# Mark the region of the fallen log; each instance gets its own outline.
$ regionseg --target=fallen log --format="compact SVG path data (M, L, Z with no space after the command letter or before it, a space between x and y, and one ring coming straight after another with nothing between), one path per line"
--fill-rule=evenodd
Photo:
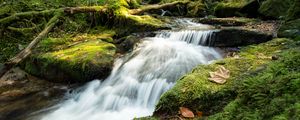
M0 78L9 70L16 65L28 57L32 52L33 48L35 48L38 44L52 29L59 20L59 18L61 15L61 13L57 13L55 16L50 19L45 28L27 47L17 54L17 55L6 62L0 71Z
M3 25L7 24L13 21L21 19L21 18L38 16L41 15L43 16L48 15L53 15L54 13L63 12L67 14L85 13L96 12L107 12L110 8L106 6L90 6L86 7L70 7L54 9L41 11L32 11L26 12L16 13L10 16L0 19L0 24ZM128 12L129 14L136 15L141 14L148 11L158 9L162 9L167 8L178 5L182 4L186 4L189 2L185 1L177 1L175 2L158 5L147 5L143 7L136 9L129 9Z
M141 14L148 11L153 10L159 9L163 9L171 7L178 5L183 5L188 3L188 1L174 1L176 2L169 3L158 5L148 5L137 9L133 9L129 10L129 14L136 15Z
M46 16L44 15L51 15L58 12L60 12L64 9L50 9L52 10L36 11L30 11L26 12L16 13L10 16L0 19L0 24L4 25L9 23L15 20L16 20L26 17L32 17L40 15Z

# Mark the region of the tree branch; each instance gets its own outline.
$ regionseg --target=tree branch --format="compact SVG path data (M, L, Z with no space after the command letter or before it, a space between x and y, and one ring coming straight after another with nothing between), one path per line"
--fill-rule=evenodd
M38 44L51 30L59 20L59 18L61 15L61 13L59 13L54 16L54 17L50 19L45 28L29 45L15 56L16 57L11 58L8 62L4 63L4 67L0 70L0 78L9 70L16 65L28 57L32 52L32 51Z

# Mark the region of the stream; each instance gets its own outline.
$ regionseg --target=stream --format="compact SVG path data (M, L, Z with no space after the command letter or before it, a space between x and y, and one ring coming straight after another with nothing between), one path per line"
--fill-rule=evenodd
M140 117L149 116L154 112L155 106L161 95L172 87L179 78L190 71L199 64L208 64L217 59L223 58L216 48L206 47L213 42L212 35L214 30L210 30L209 26L204 25L191 22L189 19L179 19L177 21L182 27L166 31L157 31L155 37L147 37L142 39L140 43L138 43L133 51L121 58L115 59L114 67L109 77L103 81L99 80L93 80L74 92L67 95L69 98L59 104L52 107L44 111L51 111L42 114L38 119L47 120L127 120Z

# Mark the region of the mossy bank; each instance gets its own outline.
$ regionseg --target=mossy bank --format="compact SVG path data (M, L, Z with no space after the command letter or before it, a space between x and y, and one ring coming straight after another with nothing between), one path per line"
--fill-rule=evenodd
M282 92L268 96L270 99L263 101L263 97L260 96L262 91L271 91L269 92L277 91L281 88L285 89L287 93L292 93L291 96L298 93L293 89L284 88L286 84L280 84L283 83L287 83L291 82L291 84L296 85L295 88L299 87L299 80L293 78L298 78L293 75L276 73L282 70L290 68L282 65L288 65L287 61L298 61L297 55L300 55L299 51L298 42L283 38L284 39L275 39L269 42L257 45L253 45L243 48L237 55L216 62L210 65L201 65L196 68L190 73L184 76L179 80L177 81L176 85L162 96L156 108L155 116L156 115L163 117L175 115L178 113L179 107L186 107L195 112L203 112L203 116L210 116L216 114L218 115L208 118L217 118L222 119L226 116L229 120L236 117L245 118L251 115L258 118L270 118L270 115L276 115L285 114L285 109L288 109L298 102L300 98L295 98L287 103L287 106L282 106L280 110L276 110L277 112L257 112L260 111L269 111L262 107L252 107L252 105L243 94L248 94L249 98L257 96L262 101L258 101L254 98L252 102L259 106L259 105L264 106L271 105L268 100L278 97L278 99L284 100L290 100L281 95L286 94ZM209 72L215 71L219 65L222 65L230 71L230 77L225 85L219 85L208 80ZM279 78L267 76L267 75L278 74ZM270 86L269 89L265 89L264 86ZM252 92L246 87L253 88ZM240 105L245 106L245 108L240 108ZM291 81L283 78L287 78L291 78ZM275 110L275 108L268 110L270 111ZM269 81L264 81L263 77ZM236 102L241 102L238 106ZM297 114L295 110L292 114ZM278 56L280 60L276 60ZM273 68L273 71L268 70ZM240 101L242 98L244 102ZM270 114L269 117L265 115ZM241 93L242 90L245 93Z

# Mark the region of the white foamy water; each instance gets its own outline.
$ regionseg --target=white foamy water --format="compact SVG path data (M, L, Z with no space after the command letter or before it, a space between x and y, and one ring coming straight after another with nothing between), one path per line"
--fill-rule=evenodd
M107 79L102 82L95 80L87 84L83 91L74 95L68 100L62 103L58 108L47 115L43 116L42 120L129 120L134 118L152 115L156 104L162 94L172 87L177 79L191 70L196 66L200 64L207 64L216 59L220 59L221 55L213 48L198 45L210 40L209 39L209 35L210 31L184 31L163 33L151 38L145 38L132 53L123 58L116 60L112 73Z
M179 41L184 41L191 44L198 45L213 45L213 34L216 30L197 31L198 30L183 30L179 31L172 31L162 32L156 35L156 37L165 38L170 40Z

